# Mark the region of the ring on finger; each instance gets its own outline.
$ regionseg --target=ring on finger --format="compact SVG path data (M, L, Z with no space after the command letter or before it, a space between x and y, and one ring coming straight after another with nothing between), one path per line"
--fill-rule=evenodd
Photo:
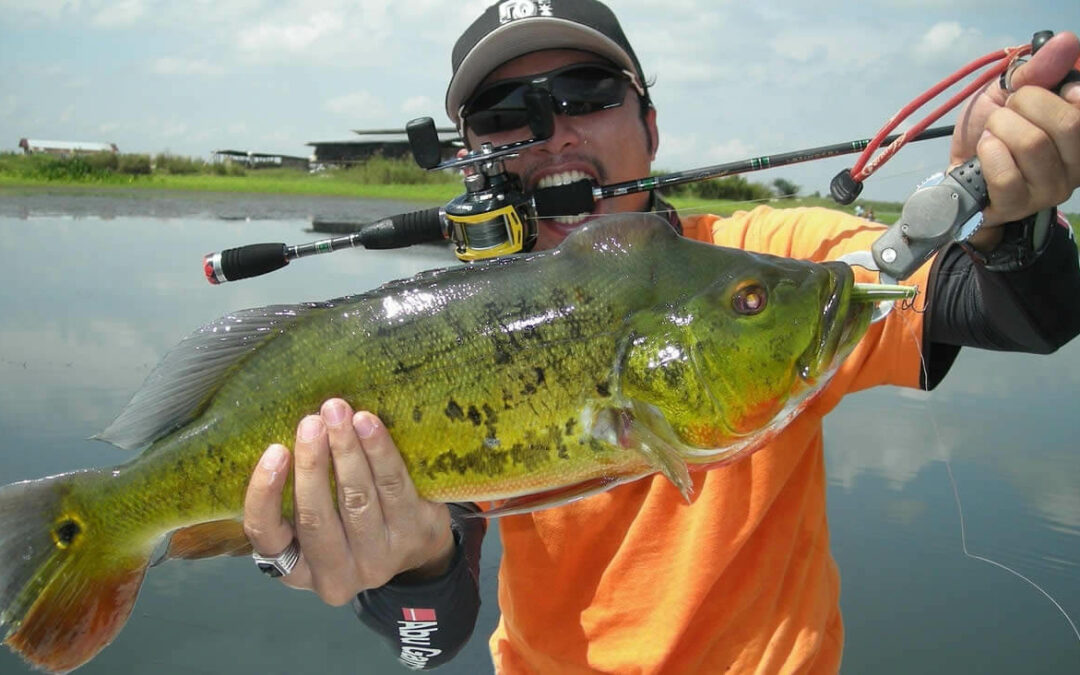
M271 578L278 578L291 573L299 560L300 552L298 541L294 538L286 548L278 554L273 556L265 556L256 552L252 552L252 557L258 569Z

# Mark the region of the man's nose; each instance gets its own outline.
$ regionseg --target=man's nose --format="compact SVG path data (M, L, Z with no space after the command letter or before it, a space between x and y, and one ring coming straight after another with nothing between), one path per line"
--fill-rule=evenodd
M556 153L582 146L585 140L585 136L581 122L583 118L562 114L555 114L553 120L553 133L546 143L538 147L542 151Z

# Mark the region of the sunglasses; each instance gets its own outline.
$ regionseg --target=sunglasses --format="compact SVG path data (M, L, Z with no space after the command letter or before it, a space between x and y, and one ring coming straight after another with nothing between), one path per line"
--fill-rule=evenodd
M633 73L602 63L577 63L535 75L497 81L479 90L461 109L459 116L465 125L479 136L523 128L529 124L524 95L531 90L545 91L551 96L556 114L578 116L621 106L629 84L633 84L639 95L644 99L646 92Z

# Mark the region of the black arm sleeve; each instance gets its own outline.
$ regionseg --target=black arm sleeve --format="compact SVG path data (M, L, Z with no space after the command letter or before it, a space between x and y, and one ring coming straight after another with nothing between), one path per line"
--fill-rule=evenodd
M927 290L929 305L924 327L923 354L926 365L922 385L923 389L932 390L947 373L963 345L995 350L1045 354L1053 352L1080 333L1080 265L1076 246L1069 229L1054 224L1042 253L1025 269L1009 272L995 272L974 261L956 244L940 252L932 267Z
M486 526L484 519L474 516L480 510L473 504L450 504L451 525L455 541L455 552L448 571L441 577L417 584L405 584L392 580L384 586L360 593L352 604L361 621L381 635L397 653L403 664L414 669L434 668L450 660L466 644L474 629L480 607L479 584L479 568L481 545Z

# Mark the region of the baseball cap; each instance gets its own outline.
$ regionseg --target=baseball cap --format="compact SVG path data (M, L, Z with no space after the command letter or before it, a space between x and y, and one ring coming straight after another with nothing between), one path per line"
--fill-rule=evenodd
M459 113L461 107L488 75L505 62L528 53L549 49L576 49L594 53L635 74L642 86L646 87L644 76L637 58L613 12L598 0L503 0L492 5L465 31L455 44L452 54L452 76L446 95L446 113L455 124L460 124Z

